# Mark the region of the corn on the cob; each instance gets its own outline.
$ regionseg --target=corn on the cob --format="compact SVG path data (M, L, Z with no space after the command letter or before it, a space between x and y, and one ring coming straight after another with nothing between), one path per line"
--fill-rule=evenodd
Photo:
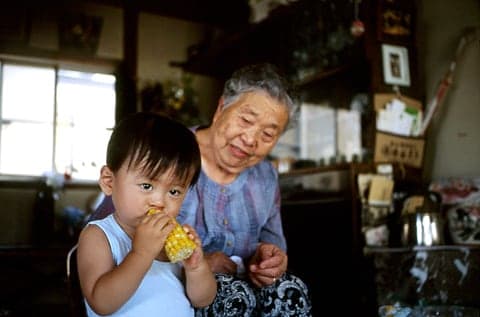
M168 236L165 243L165 250L167 256L171 262L177 262L185 259L189 257L193 252L196 247L195 242L190 239L185 231L181 225L174 219L171 220L175 222L175 227ZM159 211L151 208L147 214L151 215Z

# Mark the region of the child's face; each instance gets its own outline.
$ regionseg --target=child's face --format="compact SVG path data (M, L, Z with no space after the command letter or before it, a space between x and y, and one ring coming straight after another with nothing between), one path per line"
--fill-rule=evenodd
M182 203L187 192L190 180L185 184L174 175L172 170L169 170L155 179L151 179L144 174L140 168L136 167L131 167L128 171L125 163L118 172L113 174L112 187L112 197L115 207L117 215L123 222L135 227L139 220L146 214L149 209L154 208L164 212L174 218L178 215Z

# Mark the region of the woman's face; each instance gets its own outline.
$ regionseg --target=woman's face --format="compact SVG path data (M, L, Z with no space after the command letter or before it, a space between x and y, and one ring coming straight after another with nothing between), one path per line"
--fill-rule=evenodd
M213 154L216 164L221 168L230 173L237 174L246 168L255 165L266 157L276 144L288 121L288 111L286 107L262 92L250 92L244 94L234 103L225 109L219 109L214 116L211 128L213 132Z

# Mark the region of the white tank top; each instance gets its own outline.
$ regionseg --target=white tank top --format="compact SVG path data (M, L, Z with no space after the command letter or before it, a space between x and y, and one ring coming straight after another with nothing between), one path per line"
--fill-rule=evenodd
M130 299L118 310L110 316L146 317L150 316L175 317L185 317L194 316L194 310L185 293L185 288L181 280L182 272L182 266L178 263L163 262L155 260L136 291ZM103 230L111 247L112 255L116 265L120 264L131 249L132 245L131 238L121 229L112 214L103 219L90 222L89 225L95 224ZM84 299L88 316L99 316L91 308Z

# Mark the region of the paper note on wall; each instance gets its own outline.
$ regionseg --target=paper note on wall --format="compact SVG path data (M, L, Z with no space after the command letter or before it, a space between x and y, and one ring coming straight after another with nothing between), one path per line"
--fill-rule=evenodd
M298 137L299 132L297 127L289 129L282 134L274 148L272 149L271 154L273 157L280 158L290 158L297 159L299 154Z
M338 146L338 150L340 155L344 155L347 161L352 161L353 156L356 155L360 156L362 151L361 144L361 120L359 111L351 110L339 109L337 112L337 128Z
M326 159L326 160L335 155L335 147L336 143L335 134L335 109L323 105L303 103L300 109L300 157L303 159L309 159L318 160L322 158Z

